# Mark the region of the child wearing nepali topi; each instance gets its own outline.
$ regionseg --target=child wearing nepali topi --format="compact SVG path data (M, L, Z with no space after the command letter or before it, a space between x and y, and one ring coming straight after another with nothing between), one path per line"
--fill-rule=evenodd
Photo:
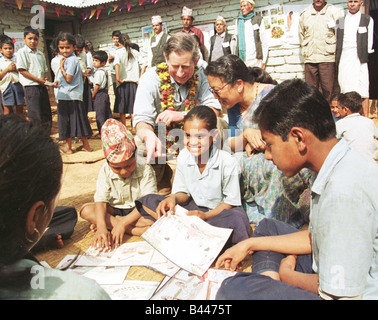
M92 223L91 227L95 232L91 246L107 250L122 244L124 234L137 235L141 235L153 222L140 216L135 209L135 201L146 194L157 193L156 177L154 172L150 165L137 163L135 155L136 151L136 147L133 136L122 123L114 119L107 119L104 124L101 131L101 137L104 154L107 160L101 168L98 176L94 198L94 203L90 203L84 204L80 211L81 217Z

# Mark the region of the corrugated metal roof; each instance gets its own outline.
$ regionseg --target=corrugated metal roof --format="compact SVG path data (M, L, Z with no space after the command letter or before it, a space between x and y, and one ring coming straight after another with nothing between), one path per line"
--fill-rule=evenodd
M114 0L42 0L40 1L44 2L61 5L63 6L79 8L83 8L100 5L114 2L118 2Z

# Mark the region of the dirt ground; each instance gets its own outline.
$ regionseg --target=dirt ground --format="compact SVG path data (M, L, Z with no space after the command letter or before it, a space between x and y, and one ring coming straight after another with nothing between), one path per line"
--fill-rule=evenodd
M81 150L81 140L73 144L74 154L70 155L62 153L63 162L64 164L62 182L62 186L57 205L68 206L74 206L78 213L83 203L92 202L96 187L97 176L100 168L105 161L101 146L101 139L90 139L89 142L93 151L89 153L85 151ZM36 253L36 257L41 261L46 261L51 267L55 267L67 254L78 254L82 253L89 247L91 239L94 233L89 229L90 224L79 216L78 221L73 234L70 239L64 241L64 247L60 249L51 249L44 252ZM127 279L159 281L163 275L143 267L133 267L129 273ZM53 107L53 125L52 136L58 138L57 128L56 115L56 109ZM95 135L97 131L94 112L89 112L88 114L91 125ZM372 117L378 128L378 109L375 104L371 108ZM125 241L129 242L138 241L144 241L139 237L126 236ZM244 269L245 271L249 270L250 266L246 263ZM130 121L126 125L131 128ZM63 147L63 143L58 144ZM378 139L376 141L378 146Z

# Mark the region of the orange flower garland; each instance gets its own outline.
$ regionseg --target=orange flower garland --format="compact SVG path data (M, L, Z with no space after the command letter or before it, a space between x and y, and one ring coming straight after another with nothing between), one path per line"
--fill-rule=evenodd
M165 63L161 63L156 67L156 71L159 77L160 81L160 88L159 88L161 96L160 100L161 104L161 111L168 110L176 111L174 103L174 92L175 90L171 83L171 80L167 64ZM189 87L189 91L187 99L185 99L184 104L185 111L190 111L193 107L197 106L197 102L195 99L198 86L198 73L197 75L198 68L196 65L193 76L188 80L187 84ZM173 147L177 141L177 136L170 135L167 129L166 133L166 137L167 141L166 145L167 153L167 158L170 159L177 157L179 150L184 146L177 146ZM174 123L170 125L170 129L182 129L182 123Z
M160 97L162 111L166 110L170 110L175 111L174 100L174 87L172 86L167 64L165 63L161 63L157 65L156 72L158 73L160 81L160 89L161 99ZM187 83L189 87L189 91L188 98L184 102L185 107L185 111L190 111L193 107L197 106L197 102L195 100L196 92L198 85L198 76L197 71L199 67L195 66L195 70L193 76L189 79Z

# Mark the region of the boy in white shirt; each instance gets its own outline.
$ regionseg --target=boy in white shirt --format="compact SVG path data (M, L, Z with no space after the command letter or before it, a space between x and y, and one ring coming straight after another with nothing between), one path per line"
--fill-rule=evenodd
M48 92L46 87L48 67L47 68L46 60L42 52L38 50L39 36L39 31L29 26L24 29L24 36L25 46L18 50L17 55L17 65L20 75L20 82L24 88L25 100L27 108L29 121L39 123L45 127L49 131L51 130L52 120L51 107Z
M341 119L336 122L337 138L339 139L344 138L348 143L351 146L355 149L371 158L375 159L377 156L377 145L374 139L378 138L378 130L374 122L370 119L361 115L360 113L362 108L362 98L360 94L354 91L351 92L343 93L338 96L338 107Z
M97 229L92 241L92 246L107 249L121 245L123 241L123 237L125 233L139 236L152 224L149 219L144 219L135 208L135 204L136 200L148 194L153 194L157 192L156 181L156 177L154 171L150 165L138 163L135 155L136 147L133 136L122 123L114 119L107 119L104 124L101 133L102 144L105 157L107 161L101 168L98 176L94 198L94 203L90 203L84 204L80 211L81 217L92 223L91 229Z
M14 44L12 39L5 35L1 37L0 46L0 51L2 55L0 58L0 90L2 97L3 106L5 115L8 114L13 113L15 106L17 115L23 116L24 98L24 93L23 88L19 81L19 76L15 62L16 62L16 57L14 54Z
M110 100L108 92L108 76L107 72L104 68L107 62L108 54L104 51L100 50L93 53L93 64L95 71L93 77L93 89L91 98L93 102L93 108L96 113L96 121L99 134L101 134L101 128L104 123L107 119L112 118L112 113L110 107Z

